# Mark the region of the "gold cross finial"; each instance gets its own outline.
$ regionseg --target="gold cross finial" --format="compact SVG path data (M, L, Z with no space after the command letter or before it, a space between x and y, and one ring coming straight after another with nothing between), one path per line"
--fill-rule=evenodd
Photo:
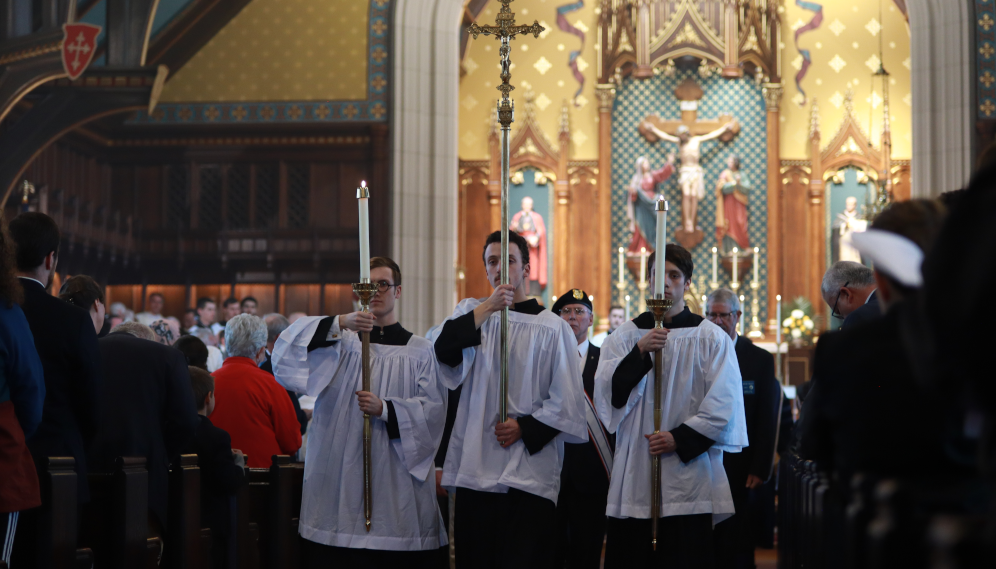
M36 190L33 184L26 179L22 183L22 204L26 204L29 203L30 195L34 194Z
M539 34L545 30L536 20L532 25L515 25L514 13L510 9L509 4L514 0L500 0L501 7L496 17L496 25L479 26L476 22L467 27L469 32L476 40L479 35L494 35L501 43L499 54L501 58L501 71L500 76L502 83L496 88L502 93L502 97L497 106L498 120L503 128L509 128L513 121L514 105L509 98L509 94L514 88L510 83L511 74L510 47L510 40L519 34L531 34L538 38Z

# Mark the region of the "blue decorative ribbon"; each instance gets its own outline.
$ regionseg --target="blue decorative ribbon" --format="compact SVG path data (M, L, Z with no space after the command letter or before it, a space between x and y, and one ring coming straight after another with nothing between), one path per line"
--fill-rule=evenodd
M568 65L571 69L575 78L579 82L579 87L573 97L575 101L575 106L578 106L576 100L583 90L584 82L584 76L578 68L577 59L583 49L586 34L568 22L566 18L567 14L578 10L584 7L584 0L580 0L574 3L568 4L556 8L557 15L556 19L558 27L561 31L577 36L581 41L581 45L578 50L570 51Z
M812 62L810 50L799 49L799 37L804 33L815 30L822 24L823 18L823 8L820 4L803 0L795 0L796 5L803 9L815 12L814 16L809 23L796 30L794 34L795 45L797 50L803 58L803 63L795 79L797 89L803 97L802 105L805 105L807 98L805 91L801 88L801 83L807 72Z

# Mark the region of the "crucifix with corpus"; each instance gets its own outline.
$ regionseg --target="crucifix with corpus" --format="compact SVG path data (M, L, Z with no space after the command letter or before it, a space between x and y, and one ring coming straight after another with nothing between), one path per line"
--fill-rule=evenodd
M732 140L740 131L740 126L730 114L722 114L714 120L699 120L697 116L698 102L704 94L700 86L692 78L687 78L675 89L674 94L680 102L681 120L665 120L655 115L646 117L637 129L651 144L661 140L678 144L681 163L679 169L679 184L682 190L682 226L675 231L675 239L688 250L703 241L704 233L696 224L698 203L705 195L704 172L700 162L700 146L702 142L718 138L725 142Z

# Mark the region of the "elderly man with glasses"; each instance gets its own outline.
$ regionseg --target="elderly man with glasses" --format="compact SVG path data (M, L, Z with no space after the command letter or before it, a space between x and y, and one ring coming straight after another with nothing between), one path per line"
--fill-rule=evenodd
M765 482L771 474L776 443L782 392L774 374L774 362L771 354L736 332L742 315L739 299L732 290L722 288L711 292L706 303L706 318L726 332L734 342L743 384L743 398L749 446L739 453L724 453L723 463L730 485L735 511L734 517L716 525L715 532L717 559L716 567L754 567L754 549L749 512L750 492Z
M592 402L595 375L599 362L600 348L589 341L588 333L593 321L592 303L588 294L581 289L572 289L557 299L551 310L568 323L578 343L578 372L586 397L586 414L590 442L577 444L565 443L561 484L556 511L557 516L556 567L568 566L575 569L600 568L606 521L605 515L614 441L597 417Z
M838 261L827 270L821 284L821 293L824 300L832 310L831 315L844 321L841 328L845 329L878 317L882 315L877 296L877 286L872 269L862 264L851 261Z

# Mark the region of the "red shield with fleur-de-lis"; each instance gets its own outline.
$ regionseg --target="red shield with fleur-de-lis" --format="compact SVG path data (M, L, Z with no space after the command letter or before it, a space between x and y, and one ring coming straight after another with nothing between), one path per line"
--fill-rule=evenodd
M92 60L97 46L97 38L102 30L100 26L82 23L63 24L64 35L62 47L62 62L65 70L70 80L75 80L84 72Z

